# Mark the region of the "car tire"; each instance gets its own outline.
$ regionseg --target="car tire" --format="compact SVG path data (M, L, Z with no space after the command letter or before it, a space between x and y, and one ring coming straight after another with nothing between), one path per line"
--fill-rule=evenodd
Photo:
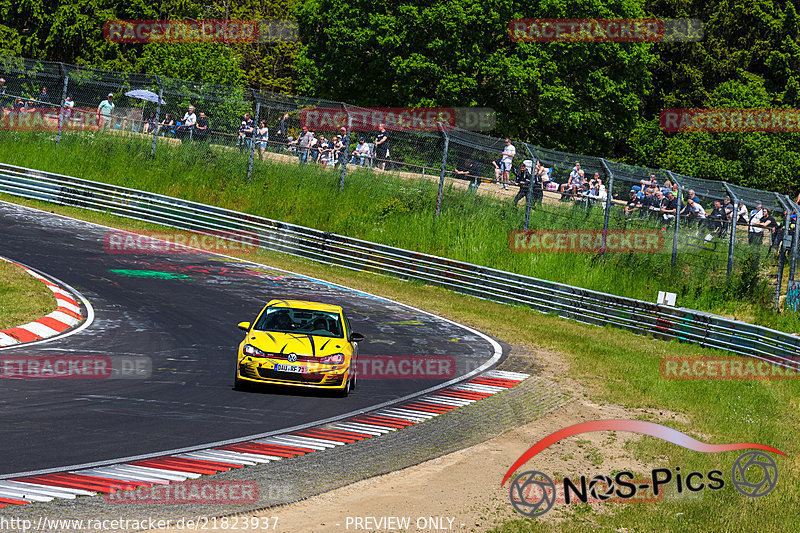
M235 370L234 383L234 390L241 391L250 391L250 386L249 382L242 380L238 377L238 370L239 369Z
M338 396L343 398L348 396L353 388L353 380L351 375L348 375L348 377L343 388L338 392Z

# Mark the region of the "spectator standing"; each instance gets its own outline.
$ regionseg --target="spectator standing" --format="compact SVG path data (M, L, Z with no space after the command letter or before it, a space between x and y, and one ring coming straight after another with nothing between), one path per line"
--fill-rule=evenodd
M287 143L289 113L284 113L278 123L276 129L275 137L275 141L279 143Z
M761 245L763 241L763 233L764 229L761 225L761 220L763 216L763 211L761 208L761 203L757 204L758 208L751 211L748 223L749 227L748 236L748 244L753 245Z
M0 78L0 99L1 99L6 96L6 89L5 85L6 81L4 78Z
M203 142L207 141L208 137L209 129L209 121L204 112L200 112L199 116L195 125L195 132L193 138L199 142Z
M265 155L267 149L267 145L269 138L269 133L268 128L265 120L260 120L259 126L256 130L255 135L256 146L260 154L261 160L265 160L266 156Z
M113 101L114 96L113 93L109 93L106 99L100 102L97 111L99 126L105 129L110 128L115 105Z
M311 131L310 134L311 136L309 144L309 153L311 162L316 163L318 159L319 155L319 139L315 137L315 132Z
M506 145L502 153L501 162L501 169L502 187L504 190L508 190L509 180L509 175L512 168L513 160L516 154L515 148L511 142L510 138L506 138L505 141Z
M765 207L762 211L762 216L758 224L765 230L770 231L770 251L774 244L775 238L776 232L777 234L778 224L770 210ZM763 238L763 232L762 235Z
M312 135L309 131L307 126L302 126L302 132L297 140L290 141L289 145L296 145L298 157L300 165L307 163L309 154L309 148L311 141Z
M389 157L389 138L384 124L379 124L379 132L375 140L375 153L376 157L380 162L380 169L385 171L386 161Z
M533 181L531 170L528 166L532 163L526 160L521 165L517 175L516 183L519 187L519 190L515 197L513 203L516 207L520 199L526 198L532 184L532 179Z

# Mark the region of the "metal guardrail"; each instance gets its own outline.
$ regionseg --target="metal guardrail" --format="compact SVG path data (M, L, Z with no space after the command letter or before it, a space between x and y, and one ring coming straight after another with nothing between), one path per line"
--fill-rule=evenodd
M0 163L0 191L11 195L97 211L201 233L223 230L246 231L258 235L260 247L354 270L378 273L439 286L461 293L508 304L526 306L541 312L599 326L612 326L666 340L675 339L787 365L800 359L800 337L782 332L694 310L666 306L589 290L444 258L401 249L225 209L148 192Z

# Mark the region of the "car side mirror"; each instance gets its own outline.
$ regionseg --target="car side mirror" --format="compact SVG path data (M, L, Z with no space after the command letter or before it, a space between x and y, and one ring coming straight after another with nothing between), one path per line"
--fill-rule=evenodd
M243 331L247 332L250 330L251 324L250 322L240 322L237 327Z
M351 333L349 339L350 342L359 342L363 341L365 337L362 334L358 333Z

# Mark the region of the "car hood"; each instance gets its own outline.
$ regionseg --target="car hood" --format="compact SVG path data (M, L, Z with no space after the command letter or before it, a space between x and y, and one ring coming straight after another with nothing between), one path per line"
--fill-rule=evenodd
M303 355L321 357L339 353L350 353L350 345L343 339L297 333L286 333L258 331L247 334L246 342L255 346L265 352Z

